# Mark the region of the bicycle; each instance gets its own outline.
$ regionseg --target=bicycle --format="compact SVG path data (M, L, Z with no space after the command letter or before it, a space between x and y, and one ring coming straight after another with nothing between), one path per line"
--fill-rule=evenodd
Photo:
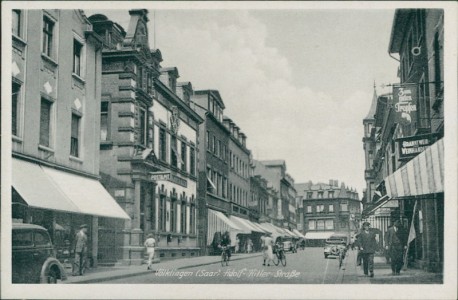
M228 251L226 246L221 246L222 251L221 256L221 265L224 266L228 266L228 265L230 258L230 257L227 252Z
M282 266L286 266L286 256L284 250L282 246L277 244L275 247L273 262L277 267L281 261Z

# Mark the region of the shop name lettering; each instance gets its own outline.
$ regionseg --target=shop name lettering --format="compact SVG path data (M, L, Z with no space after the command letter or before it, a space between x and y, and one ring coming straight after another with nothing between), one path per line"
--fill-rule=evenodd
M175 175L168 173L163 173L159 174L155 174L151 175L151 179L158 181L169 181L182 186L185 187L187 187L187 181Z
M417 111L416 104L412 104L413 98L412 100L411 90L406 90L402 88L401 88L398 93L399 101L395 105L396 112L401 112L408 113L412 112Z
M431 142L427 139L420 139L422 140L408 141L403 141L402 144L401 152L405 155L417 153L424 151L426 148L430 143Z
M240 278L244 277L257 278L267 278L269 277L290 279L299 277L301 273L295 270L289 271L275 270L277 271L267 271L260 269L250 269L244 268L240 270L232 269L223 270L219 269L215 271L212 271L203 269L196 271L182 271L166 269L158 269L154 276L165 277L175 277L179 279L186 277L223 277Z

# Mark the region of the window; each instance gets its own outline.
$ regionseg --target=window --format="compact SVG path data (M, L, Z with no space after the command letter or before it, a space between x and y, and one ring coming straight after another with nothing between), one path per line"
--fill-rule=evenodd
M79 157L79 145L80 125L80 119L81 117L75 114L72 114L71 125L71 138L70 155L71 155L75 157Z
M12 246L20 247L29 246L33 246L32 233L31 231L13 231L12 238Z
M166 132L164 128L160 128L159 131L159 154L160 158L162 161L166 161Z
M316 226L317 228L317 230L323 230L325 229L325 225L323 224L325 224L324 220L317 220Z
M166 229L166 199L164 195L160 195L160 213L159 228L160 230L165 231Z
M51 21L48 17L44 17L43 20L43 35L42 48L42 52L49 57L53 56L52 55L53 39L53 34L54 22Z
M318 192L318 198L321 198L319 199L323 198L323 192Z
M74 73L79 76L81 76L81 64L82 66L81 58L83 45L81 43L76 40L74 40L73 47L73 73Z
M436 97L440 95L442 91L443 87L442 82L442 77L441 56L441 47L439 37L439 33L436 32L435 34L433 46L434 56L434 77L435 85L434 83Z
M139 143L142 145L147 145L147 115L145 110L141 108L139 108Z
M19 10L13 10L12 13L12 33L17 36L20 37L21 35L21 11Z
M109 109L109 103L108 101L104 101L102 102L101 103L101 134L100 139L101 137L101 141L106 141L110 138L108 138L108 134L109 128L108 121L109 113L108 115Z
M177 140L176 136L172 136L171 139L171 164L173 167L177 167L178 160L177 151Z
M170 231L172 232L176 232L176 223L177 219L176 210L176 200L172 199L172 202L170 206Z
M331 204L329 206L329 212L334 212L334 206L335 205Z
M185 142L183 140L181 143L181 170L186 171L187 171L187 147Z
M212 151L215 155L216 154L217 140L215 136L213 136L213 147Z
M226 196L227 184L227 179L224 177L222 177L222 197L225 198L226 198L227 194Z
M195 209L194 205L191 204L190 211L190 232L191 234L195 233Z
M309 205L307 207L307 213L312 213L312 207L313 206Z
M325 220L325 229L330 230L334 229L334 220L330 219L332 220Z
M17 136L19 133L19 115L20 111L19 107L20 101L20 90L21 86L13 81L12 86L12 134Z
M40 145L48 147L50 146L51 124L51 114L52 102L49 101L43 98L41 99L40 118L40 136L39 141Z
M184 234L186 234L186 202L183 201L181 204L180 217L180 232Z
M340 210L342 211L346 211L344 212L348 211L348 204L344 203L341 203L340 206Z
M196 175L195 170L195 149L191 147L190 150L190 174L192 175Z
M346 228L347 226L347 222L341 222L340 226L341 225L340 227L342 228Z
M328 198L334 198L334 191L329 191L328 194Z
M210 135L209 131L207 131L206 134L207 150L211 150L211 146Z
M315 224L315 220L309 220L308 225L308 229L310 230L314 230L316 229Z
M141 89L143 86L143 69L142 67L138 67L137 80L137 87Z
M222 143L219 139L218 143L217 156L222 159L223 159L223 150Z
M317 205L316 208L317 213L321 213L324 212L324 205L320 204L321 205Z
M313 196L313 192L307 192L307 199L311 199Z

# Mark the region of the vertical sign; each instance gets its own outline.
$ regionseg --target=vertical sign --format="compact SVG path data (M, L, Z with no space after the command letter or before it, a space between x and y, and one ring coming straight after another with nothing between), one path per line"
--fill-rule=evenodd
M417 85L404 85L402 86L393 86L393 94L395 117L395 122L405 125L410 125L412 121L416 119L417 103Z

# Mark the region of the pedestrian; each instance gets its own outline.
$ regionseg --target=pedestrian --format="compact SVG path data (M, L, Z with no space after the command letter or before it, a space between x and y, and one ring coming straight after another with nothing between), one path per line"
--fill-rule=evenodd
M247 243L247 253L251 253L252 252L253 244L250 238L248 238Z
M385 247L389 254L391 262L392 275L400 275L400 272L403 265L403 254L405 249L407 249L406 243L407 237L406 232L402 226L400 221L396 220L391 228L388 229L386 236L386 247Z
M265 266L267 260L267 266L270 266L270 262L273 262L273 249L272 251L273 244L273 240L271 236L270 238L270 233L267 233L261 237L261 243L263 251L263 266Z
M84 224L80 226L80 228L75 237L75 245L74 250L75 256L73 265L72 276L79 276L84 274L86 265L87 250L87 246L88 236L87 238L88 225Z
M235 253L239 253L240 251L240 240L238 236L236 237L235 252Z
M149 234L148 233L147 238L144 243L145 248L146 246L146 251L148 255L148 263L147 270L151 270L152 268L152 264L155 252L155 249L156 241L153 234Z
M363 222L363 230L359 233L358 237L357 242L362 260L364 273L365 275L369 275L370 271L370 277L374 277L374 256L377 246L376 236L374 232L370 230L370 226L371 226L369 222Z

